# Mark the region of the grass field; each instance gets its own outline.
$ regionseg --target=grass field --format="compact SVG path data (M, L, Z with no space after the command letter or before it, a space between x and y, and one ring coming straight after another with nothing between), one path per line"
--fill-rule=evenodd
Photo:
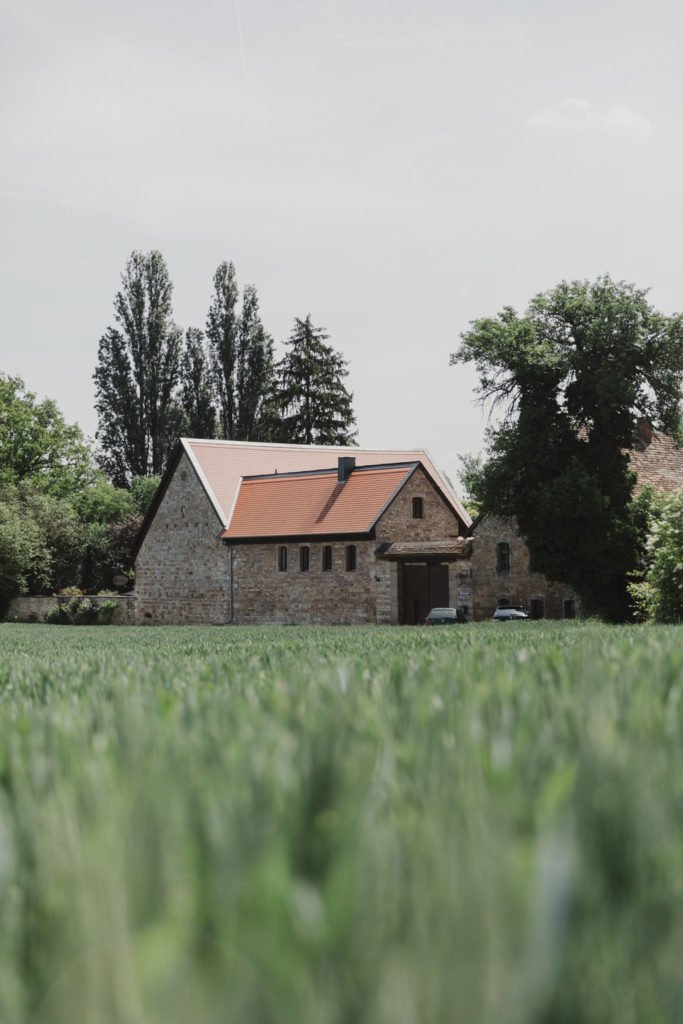
M637 1024L683 1020L683 628L620 628L578 623L523 623L434 629L146 629L0 625L0 1022L46 1024L357 1024L517 1024Z

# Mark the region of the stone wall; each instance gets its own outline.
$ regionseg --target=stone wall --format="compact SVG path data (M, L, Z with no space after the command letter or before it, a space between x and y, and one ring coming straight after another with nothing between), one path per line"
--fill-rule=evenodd
M22 596L11 599L6 615L7 621L44 623L48 612L60 602L66 603L72 599L68 597L45 596ZM113 601L118 604L112 620L113 625L133 625L135 621L135 594L126 594L124 595L84 595L84 599L89 600L98 605L104 602Z
M579 600L570 586L549 581L541 573L530 572L530 557L528 548L519 534L513 521L491 516L487 516L475 526L471 561L472 587L474 599L474 620L491 618L500 598L506 598L510 605L523 607L529 610L533 599L542 599L544 603L544 618L559 619L565 617L565 601L574 601L575 612L579 615ZM510 546L510 571L498 572L496 547L499 542L507 542Z
M281 545L276 543L233 544L233 594L236 624L358 624L377 622L375 580L377 565L374 554L376 541L356 541L356 570L346 571L345 562L347 542L340 540L331 543L333 556L332 571L322 572L322 550L325 542L287 543L287 571L278 571L278 550ZM309 548L309 571L300 571L300 549L303 545ZM383 577L389 576L382 565ZM383 615L388 614L383 604Z
M460 524L457 516L434 487L422 468L418 468L379 520L375 530L378 543L385 541L393 542L443 540L459 536ZM421 497L423 501L423 519L412 519L412 497Z
M219 539L222 524L187 456L183 454L144 540L136 561L136 621L140 624L222 624L231 621L230 560L228 547Z

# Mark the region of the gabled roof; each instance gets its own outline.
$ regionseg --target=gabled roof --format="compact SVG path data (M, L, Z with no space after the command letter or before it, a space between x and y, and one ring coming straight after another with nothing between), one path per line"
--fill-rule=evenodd
M292 473L318 470L335 464L338 456L353 456L357 467L412 462L420 462L429 474L449 505L453 508L465 527L471 525L471 518L455 496L447 480L435 466L428 452L424 449L392 450L337 446L285 444L181 438L180 444L190 459L225 528L229 525L242 478L259 474Z
M353 456L357 467L420 462L427 472L436 488L461 521L466 531L471 524L471 518L454 494L447 480L434 465L427 451L423 449L403 450L368 449L342 446L304 445L181 438L169 462L162 480L140 528L133 547L133 555L137 555L183 454L187 456L210 501L223 528L229 528L243 477L261 475L312 472L333 464L341 456Z
M398 465L355 468L344 482L339 482L337 469L296 474L280 474L243 479L229 526L220 536L230 540L300 536L368 534L384 510L416 469L419 462Z

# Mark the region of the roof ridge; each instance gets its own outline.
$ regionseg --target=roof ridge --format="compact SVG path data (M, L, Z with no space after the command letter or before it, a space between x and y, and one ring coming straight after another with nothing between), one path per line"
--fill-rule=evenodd
M265 480L271 481L314 476L337 475L339 467L327 467L323 469L277 472L266 474L254 474L244 475L240 478L243 482ZM356 466L352 469L352 475L370 472L390 472L396 470L404 470L410 467L414 467L422 464L419 459L393 463L384 463Z

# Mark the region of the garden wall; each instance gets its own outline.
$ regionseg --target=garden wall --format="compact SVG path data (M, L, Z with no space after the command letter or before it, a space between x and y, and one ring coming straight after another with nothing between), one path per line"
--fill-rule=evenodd
M7 621L44 623L48 611L60 602L65 603L73 598L68 597L46 596L21 596L10 600L6 616ZM98 605L108 601L116 602L117 607L113 617L113 624L122 625L135 625L135 594L126 594L124 595L83 595L89 600Z

